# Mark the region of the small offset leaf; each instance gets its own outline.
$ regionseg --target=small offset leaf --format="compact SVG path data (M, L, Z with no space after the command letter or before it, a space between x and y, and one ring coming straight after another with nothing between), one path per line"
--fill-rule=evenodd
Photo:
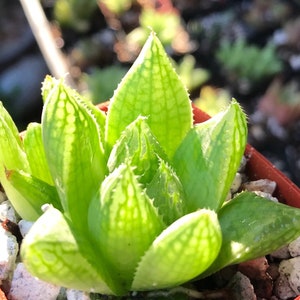
M158 236L142 258L138 266L131 289L134 290L147 290L167 288L179 285L192 279L207 269L218 255L222 240L221 231L216 213L213 211L202 209L182 217L172 224Z
M29 174L22 171L14 170L6 171L7 178L11 185L22 195L23 195L27 202L25 209L30 209L35 212L36 216L35 219L42 215L42 211L41 207L45 204L52 204L56 208L62 211L62 207L60 203L58 194L55 187Z
M148 183L153 177L159 165L159 157L165 157L165 155L146 122L145 118L139 116L135 121L130 124L124 131L121 136L112 149L108 162L108 168L110 172L126 161L135 166L134 173L140 176L139 182L144 183Z
M149 126L154 135L169 158L173 157L175 151L182 139L192 126L192 110L190 101L186 90L172 66L162 45L154 33L151 33L139 56L120 84L115 92L110 104L107 117L106 130L106 140L110 150L116 141L120 136L124 129L140 115L147 117Z
M176 174L172 168L164 161L160 159L160 164L158 169L151 182L147 186L146 190L147 194L153 201L155 207L157 207L159 212L163 217L164 222L169 225L179 218L184 215L184 194L182 186Z
M276 203L249 192L243 192L223 206L218 214L223 238L222 246L219 255L215 261L205 274L209 275L226 266L248 260L263 256L272 252L300 236L300 209L293 208L280 203Z
M124 287L128 290L130 287L135 269L140 258L145 252L155 238L164 229L164 225L157 213L150 200L142 189L131 167L127 164L123 164L106 178L102 185L100 193L100 199L96 199L92 204L90 208L89 219L89 225L90 231L98 246L102 250L105 255L105 259L109 261L115 273L119 276L118 280L122 283Z
M60 81L55 86L49 95L45 104L42 117L42 124L43 140L47 161L64 209L66 213L70 216L74 224L79 227L85 232L85 225L87 222L87 213L90 200L95 196L106 173L106 164L104 155L101 145L101 139L99 131L99 127L92 112L88 108L83 100L74 96L73 92Z
M36 123L32 123L28 125L23 141L24 148L30 167L30 173L37 178L53 186L53 180L50 173L46 160L43 142L42 141L42 131L41 124Z
M35 223L22 242L21 253L22 260L29 272L40 279L59 286L87 291L92 291L107 294L113 294L102 278L80 253L78 245L66 220L62 214L53 207L49 207L45 213Z
M188 211L193 211L199 208L209 208L217 211L221 206L227 195L242 158L246 144L247 134L247 127L245 115L237 102L233 101L226 111L216 115L207 121L196 125L187 135L176 152L174 159L174 167L176 172L182 183L186 196L186 203Z

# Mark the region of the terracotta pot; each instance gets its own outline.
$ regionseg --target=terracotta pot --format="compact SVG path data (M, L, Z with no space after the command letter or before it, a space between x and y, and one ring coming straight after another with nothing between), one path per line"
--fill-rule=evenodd
M245 154L248 159L246 172L250 180L264 179L268 179L276 182L277 186L275 191L274 196L278 198L280 202L287 204L291 206L300 208L300 190L297 186L272 164L268 160L249 144L247 144ZM198 108L193 105L194 123L200 123L208 120L210 116ZM98 105L101 110L107 112L109 102L105 102Z

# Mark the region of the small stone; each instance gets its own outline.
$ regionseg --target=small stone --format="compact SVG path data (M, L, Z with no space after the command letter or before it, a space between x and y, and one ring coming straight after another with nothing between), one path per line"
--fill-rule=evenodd
M7 219L15 223L17 222L16 214L14 209L10 202L11 201L5 200L7 201L3 201L0 205L0 220L5 221L3 220Z
M239 189L242 183L242 177L240 173L236 173L236 175L230 189L231 193L236 193Z
M90 300L90 298L89 294L85 292L72 289L67 289L66 293L67 297L67 300Z
M292 298L294 298L296 295L294 291L292 290L286 277L281 275L275 282L274 291L275 295L280 299L282 300L286 300Z
M275 258L282 259L289 259L291 257L290 252L288 246L289 245L286 245L282 247L271 253L270 255Z
M26 299L43 300L56 300L57 297L60 291L60 287L47 283L36 278L30 275L28 271L25 268L23 263L18 263L16 268L14 274L11 285L11 288L8 297L11 300L22 300Z
M292 296L294 296L299 295L300 291L300 257L295 257L288 260L284 260L280 262L279 267L280 277L285 277L287 280L290 287L293 291L296 294Z
M239 299L256 300L257 298L254 292L254 289L251 283L249 278L241 273L242 272L237 272L233 277L229 283L229 287L232 291L235 297L235 299Z
M27 221L22 219L23 220L20 220L18 224L22 237L25 237L26 233L27 234L34 223L34 222Z
M294 257L300 256L300 237L297 238L297 239L293 241L288 245L288 249L290 253L291 256Z
M5 230L0 226L0 246L1 244L0 251L0 285L3 280L10 279L11 276L15 267L15 261L18 253L19 247L15 236Z
M274 193L276 186L276 182L266 179L259 179L259 180L247 182L242 185L243 187L243 189L250 191L259 191L273 195L272 194Z

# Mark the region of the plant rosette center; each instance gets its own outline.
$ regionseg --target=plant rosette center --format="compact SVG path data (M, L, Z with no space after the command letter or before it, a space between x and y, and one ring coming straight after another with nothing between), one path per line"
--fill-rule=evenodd
M176 287L193 279L207 276L228 265L237 263L267 254L290 242L300 235L300 210L269 201L251 192L241 192L229 202L225 201L241 161L247 141L247 129L246 116L237 101L233 100L227 109L205 122L194 125L191 103L186 90L155 34L151 33L139 56L117 88L105 114L61 81L47 76L43 84L42 93L44 103L41 124L35 123L29 125L22 140L14 123L4 107L0 105L0 179L5 191L17 212L23 219L36 221L23 241L21 249L21 258L30 273L41 279L64 287L110 295L125 295L132 291L146 291ZM43 213L40 206L50 204L48 209Z

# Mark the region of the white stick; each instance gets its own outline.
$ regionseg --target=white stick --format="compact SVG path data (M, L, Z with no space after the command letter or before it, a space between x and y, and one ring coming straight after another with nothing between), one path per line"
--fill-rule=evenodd
M20 0L22 6L32 31L38 44L42 54L49 69L52 75L57 78L65 78L65 83L74 88L75 84L70 75L67 63L65 58L59 48L57 47L54 39L47 19L42 8L39 0Z

